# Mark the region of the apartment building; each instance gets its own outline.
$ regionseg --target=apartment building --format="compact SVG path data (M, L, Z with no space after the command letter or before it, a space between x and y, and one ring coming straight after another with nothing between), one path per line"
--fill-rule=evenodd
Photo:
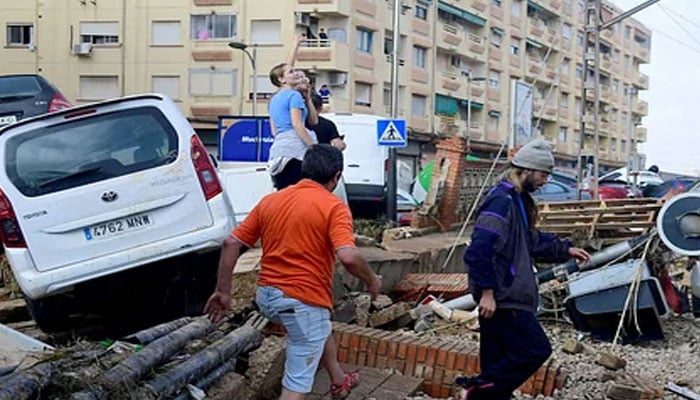
M310 40L300 49L297 66L304 69L318 88L325 83L331 90L328 107L331 111L389 115L393 0L78 0L25 2L0 0L4 11L0 18L6 29L5 47L0 50L0 73L40 73L56 84L72 102L79 104L122 95L155 91L171 96L200 132L210 132L215 142L215 122L217 115L253 114L253 86L257 88L257 115L267 114L267 101L275 91L268 78L269 69L286 58L294 33L308 32ZM532 107L533 132L553 143L558 161L564 165L573 163L578 153L582 110L592 107L592 98L581 99L583 76L594 72L583 67L584 47L583 19L586 0L403 0L399 37L399 117L407 120L412 144L405 152L416 155L418 144L439 136L460 135L468 137L474 154L491 156L511 133L514 79L532 85L534 96ZM599 152L603 167L625 164L628 147L646 140L646 129L638 126L648 111L647 103L638 99L638 91L648 89L649 78L638 70L640 65L649 62L651 31L633 19L626 19L601 35L601 108ZM255 74L247 54L227 46L230 41L244 42L257 62ZM593 132L583 134L584 150L593 151ZM621 12L610 4L604 5L603 20Z

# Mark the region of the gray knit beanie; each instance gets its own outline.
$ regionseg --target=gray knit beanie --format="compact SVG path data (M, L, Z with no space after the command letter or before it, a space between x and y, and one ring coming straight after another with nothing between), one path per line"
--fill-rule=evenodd
M549 144L543 140L534 140L521 147L515 154L512 161L512 165L525 169L552 172L554 165L554 158Z

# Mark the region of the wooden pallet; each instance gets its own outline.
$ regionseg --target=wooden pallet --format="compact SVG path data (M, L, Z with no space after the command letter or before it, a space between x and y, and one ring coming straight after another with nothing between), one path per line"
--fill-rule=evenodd
M576 236L583 239L601 238L605 242L614 242L630 239L647 232L656 224L656 217L663 203L661 199L642 199L597 200L544 203L539 205L538 229L565 237Z

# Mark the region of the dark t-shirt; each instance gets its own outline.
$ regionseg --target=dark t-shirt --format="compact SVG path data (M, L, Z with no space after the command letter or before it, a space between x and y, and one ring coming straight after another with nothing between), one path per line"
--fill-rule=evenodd
M318 117L319 121L318 124L314 126L307 127L315 131L319 144L330 144L333 139L340 137L339 133L335 124L331 121L321 116Z

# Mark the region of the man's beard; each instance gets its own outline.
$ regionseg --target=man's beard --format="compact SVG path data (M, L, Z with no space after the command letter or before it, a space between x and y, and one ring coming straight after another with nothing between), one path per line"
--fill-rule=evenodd
M531 193L532 193L537 190L537 189L532 181L530 177L528 177L523 184L523 188L526 192Z

